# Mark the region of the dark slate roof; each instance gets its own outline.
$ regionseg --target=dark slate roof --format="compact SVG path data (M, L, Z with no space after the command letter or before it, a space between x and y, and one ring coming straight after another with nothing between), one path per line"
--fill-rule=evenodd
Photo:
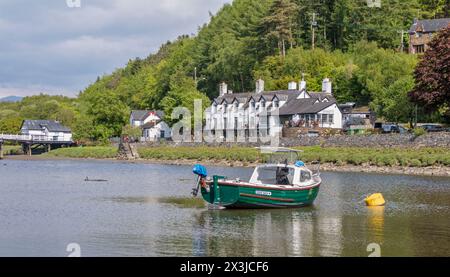
M279 114L282 115L306 114L314 114L319 112L327 108L336 103L334 99L327 102L321 102L317 100L320 100L314 97L310 98L305 98L297 99L297 97L291 97L280 109Z
M249 92L243 93L227 94L219 97L214 100L217 103L221 103L225 102L231 104L235 98L239 99L240 103L243 103L245 98L245 103L244 108L249 108L249 102L252 98L258 101L263 97L268 101L272 100L276 95L279 100L287 102L280 108L280 115L306 114L317 113L336 103L335 98L330 94L322 92L307 92L312 98L298 99L296 98L303 92L299 90L280 90L276 91L267 91L260 93ZM324 99L328 99L328 102L323 102Z
M48 129L48 131L53 132L58 132L71 133L71 130L60 123L56 121L48 120L24 120L22 124L22 125L21 129L34 130L39 130L39 131L44 129L44 127Z
M244 98L246 103L249 101L251 97L257 101L262 97L269 101L272 100L275 95L281 100L286 100L289 95L296 94L298 95L301 92L297 90L281 90L277 91L267 91L260 93L250 92L240 93L228 94L219 97L214 100L217 103L222 103L225 99L227 103L232 103L235 98L238 98L241 103L245 101L243 101Z
M134 110L131 112L131 116L133 120L143 121L148 117L149 113L154 112L158 117L163 118L164 116L164 112L162 111L141 110Z
M423 20L419 20L414 23L411 27L409 31L410 35L416 32L417 28L422 27L423 31L423 32L427 33L428 32L435 32L445 28L450 24L450 18L440 18L442 19Z

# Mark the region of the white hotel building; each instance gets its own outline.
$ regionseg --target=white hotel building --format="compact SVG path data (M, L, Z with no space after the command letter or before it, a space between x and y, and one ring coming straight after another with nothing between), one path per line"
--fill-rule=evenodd
M247 137L252 132L268 130L271 136L275 135L280 132L283 125L287 122L296 122L297 126L309 128L317 127L320 128L326 128L341 129L343 125L342 118L342 114L332 93L332 85L330 79L323 79L322 92L315 92L307 91L306 82L302 81L298 84L295 82L289 82L287 90L273 91L264 91L264 81L260 79L256 83L256 91L247 93L234 93L228 89L226 83L220 84L220 94L218 98L214 99L212 106L206 110L205 114L206 122L206 130L210 130L216 133L223 132L225 137L230 135L239 131L245 131Z

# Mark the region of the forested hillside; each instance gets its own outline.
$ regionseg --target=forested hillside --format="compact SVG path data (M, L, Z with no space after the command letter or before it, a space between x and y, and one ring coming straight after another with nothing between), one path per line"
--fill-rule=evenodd
M124 68L118 69L110 75L99 77L97 81L81 92L77 100L55 99L48 101L60 101L59 109L69 106L67 114L53 114L57 118L73 128L78 139L100 140L119 135L128 118L131 109L163 109L169 116L175 106L184 106L193 109L193 99L202 98L206 107L218 93L218 84L224 80L234 92L254 90L254 79L263 78L268 89L286 88L288 81L299 80L304 72L309 90L319 90L322 78L327 77L332 79L336 98L340 101L353 101L370 106L387 119L393 121L409 121L414 114L414 105L408 101L407 93L414 87L413 72L419 58L400 52L402 42L406 50L408 43L407 35L401 43L401 31L407 31L415 18L432 18L449 16L449 3L444 0L382 0L381 8L369 7L366 0L234 0L232 4L227 4L203 26L195 37L183 35L174 41L165 43L158 51L144 59L132 59ZM23 113L24 104L18 104L0 114L0 120L17 120L30 115ZM439 114L435 114L426 120L440 120ZM32 115L36 118L45 116Z

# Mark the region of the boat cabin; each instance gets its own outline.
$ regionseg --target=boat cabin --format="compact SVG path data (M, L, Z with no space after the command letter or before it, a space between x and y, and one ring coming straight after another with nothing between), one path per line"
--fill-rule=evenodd
M314 175L312 171L306 168L302 162L300 162L295 165L278 164L274 164L264 165L256 167L254 172L251 178L249 183L253 184L262 185L266 185L270 184L274 185L297 186L308 186L314 183L313 177Z

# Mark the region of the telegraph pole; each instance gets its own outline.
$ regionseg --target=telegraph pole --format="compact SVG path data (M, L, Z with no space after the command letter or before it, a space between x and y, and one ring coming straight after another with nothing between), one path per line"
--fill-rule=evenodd
M197 83L197 67L195 67L194 70L194 78L196 85Z
M396 32L401 34L401 40L400 49L403 54L404 50L404 34L409 33L403 30L398 31Z
M316 15L315 11L312 15L312 20L311 24L312 32L312 50L316 49L315 48L315 29L317 26Z

